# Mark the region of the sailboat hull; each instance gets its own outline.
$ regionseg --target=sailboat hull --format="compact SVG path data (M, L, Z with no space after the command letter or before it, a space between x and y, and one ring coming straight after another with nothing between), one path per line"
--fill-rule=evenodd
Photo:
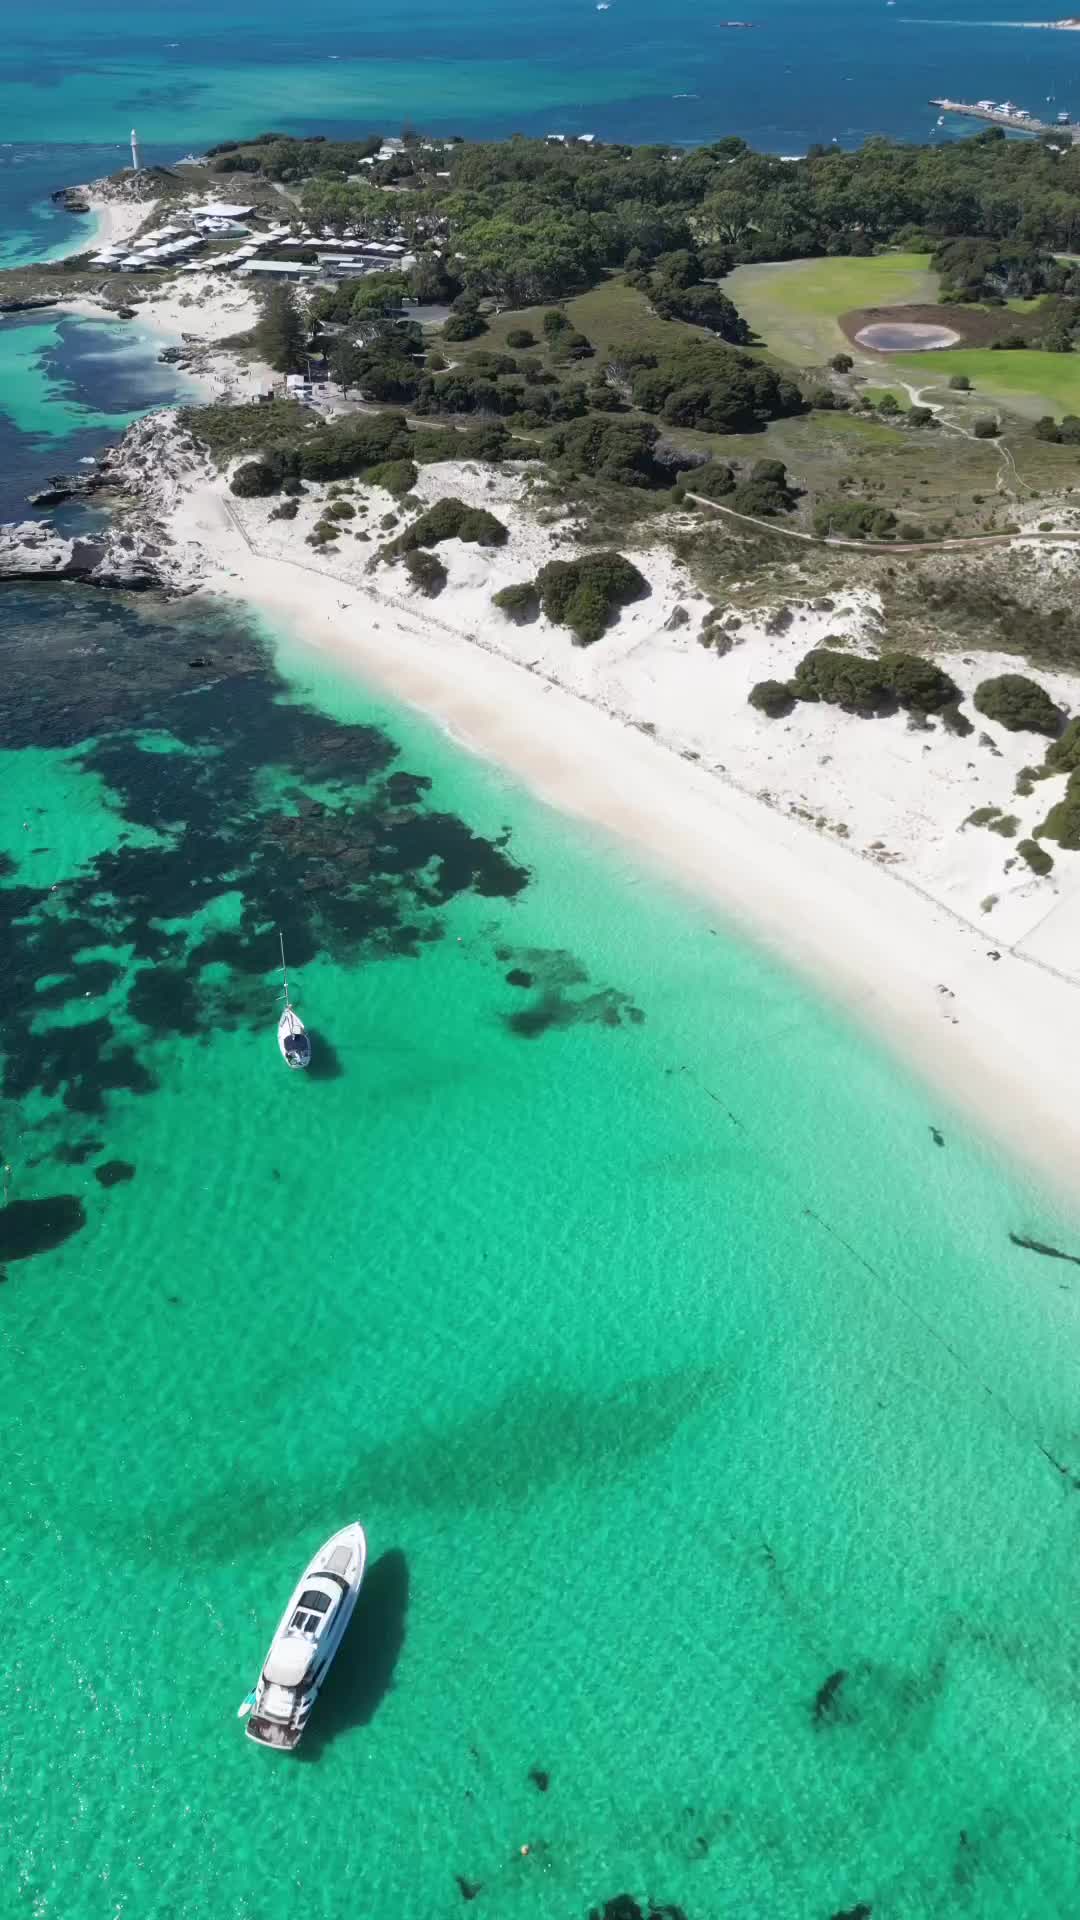
M285 1062L291 1069L298 1070L306 1068L310 1065L312 1048L310 1038L302 1022L290 1005L283 1012L279 1020L277 1032L279 1049Z

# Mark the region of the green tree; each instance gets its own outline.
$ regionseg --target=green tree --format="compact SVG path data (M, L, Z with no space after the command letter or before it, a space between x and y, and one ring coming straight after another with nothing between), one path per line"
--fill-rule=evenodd
M328 357L331 376L345 395L351 388L360 387L367 362L367 357L362 347L345 332L334 338Z
M261 357L277 372L296 373L304 370L306 363L306 331L293 287L286 285L270 287L264 298L262 309L255 331L257 349Z

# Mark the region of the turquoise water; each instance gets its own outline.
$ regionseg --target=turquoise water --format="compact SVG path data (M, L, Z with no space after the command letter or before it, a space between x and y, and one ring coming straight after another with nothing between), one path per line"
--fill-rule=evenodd
M453 1914L475 1884L480 1911L557 1920L624 1891L678 1903L693 1920L731 1911L827 1916L867 1900L876 1917L1069 1913L1076 1848L1060 1803L1077 1733L1075 1268L1014 1248L1010 1230L1076 1249L1080 1232L891 1065L759 953L406 716L314 666L307 654L189 606L168 614L76 593L54 603L18 590L5 598L0 813L8 1007L1 1133L11 1201L53 1202L30 1226L62 1244L9 1264L0 1297L10 1683L0 1703L6 1874L20 1912L79 1920L146 1911L277 1920L343 1886L366 1912ZM234 1719L296 1572L322 1536L357 1514L371 1534L371 1581L297 1762L255 1751ZM289 1077L274 1048L274 925L283 924L320 1070Z

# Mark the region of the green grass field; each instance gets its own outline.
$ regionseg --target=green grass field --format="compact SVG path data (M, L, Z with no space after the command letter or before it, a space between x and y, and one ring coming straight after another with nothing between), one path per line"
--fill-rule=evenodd
M929 255L892 253L866 258L832 258L739 267L726 279L723 287L758 336L773 354L798 366L821 365L835 352L851 350L836 316L854 309L904 304L933 304L938 298L938 278L928 267Z
M925 378L928 384L945 387L951 374L965 374L971 381L976 394L1033 419L1050 412L1057 416L1080 412L1080 355L1051 353L1035 350L1008 351L956 348L925 354L891 356L910 379Z

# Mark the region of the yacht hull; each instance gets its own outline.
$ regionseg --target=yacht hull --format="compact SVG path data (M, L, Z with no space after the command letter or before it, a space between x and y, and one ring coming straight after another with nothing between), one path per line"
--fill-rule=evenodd
M295 1588L270 1647L253 1694L245 1732L257 1744L290 1752L299 1744L322 1685L351 1620L366 1568L367 1546L363 1527L355 1522L332 1536L312 1559Z

